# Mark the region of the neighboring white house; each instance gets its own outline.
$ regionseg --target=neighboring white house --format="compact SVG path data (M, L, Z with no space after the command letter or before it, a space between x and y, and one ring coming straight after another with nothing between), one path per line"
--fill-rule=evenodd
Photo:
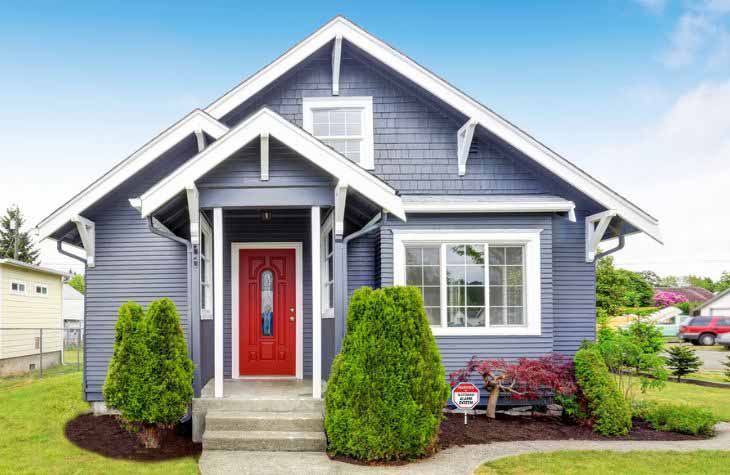
M42 364L44 368L60 364L62 357L63 329L62 310L62 289L64 273L54 270L9 259L0 259L0 376L21 373L40 367L41 363L40 353L43 353Z
M65 331L64 337L67 343L74 344L80 343L83 332L82 332L84 320L84 295L69 285L63 283L63 306L62 310L63 318L63 327Z
M713 297L694 309L692 314L704 316L730 316L730 288L718 293Z

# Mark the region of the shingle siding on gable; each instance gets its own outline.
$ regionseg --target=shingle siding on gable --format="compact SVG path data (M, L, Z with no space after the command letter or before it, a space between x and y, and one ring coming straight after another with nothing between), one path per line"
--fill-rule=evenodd
M128 202L129 198L138 196L198 151L192 136L165 154L159 159L132 177L83 215L96 223L96 267L86 269L85 339L86 351L84 357L84 393L86 400L93 401L103 400L102 391L114 345L115 326L119 307L132 299L146 308L153 300L169 296L174 302L180 315L186 338L189 334L187 247L183 245L149 231L147 222Z
M375 173L404 194L529 194L547 193L546 189L534 175L519 163L519 159L494 139L480 133L468 161L466 177L458 176L456 134L462 123L424 96L419 95L413 88L381 66L369 62L351 47L344 45L340 81L340 96L372 96L374 111ZM231 127L253 112L264 106L269 107L297 125L302 126L302 97L331 96L331 61L328 47L324 48L243 106L222 119Z

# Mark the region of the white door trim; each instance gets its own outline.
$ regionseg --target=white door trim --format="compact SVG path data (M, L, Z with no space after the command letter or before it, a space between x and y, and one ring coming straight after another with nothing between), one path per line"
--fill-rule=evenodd
M237 290L239 286L239 251L245 249L295 249L296 281L296 379L303 379L304 351L303 330L304 326L303 301L303 242L232 242L231 247L231 294L232 302L231 325L231 337L232 341L231 348L231 374L233 379L243 379L251 377L240 375L239 361L238 357L239 351L239 296Z

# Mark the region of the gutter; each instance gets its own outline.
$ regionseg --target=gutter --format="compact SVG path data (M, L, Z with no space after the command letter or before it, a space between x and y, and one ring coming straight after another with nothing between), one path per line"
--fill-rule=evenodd
M85 268L87 263L86 259L82 258L78 256L63 250L62 246L62 242L61 240L57 240L57 251L61 254L67 257L72 258L81 262L85 264Z

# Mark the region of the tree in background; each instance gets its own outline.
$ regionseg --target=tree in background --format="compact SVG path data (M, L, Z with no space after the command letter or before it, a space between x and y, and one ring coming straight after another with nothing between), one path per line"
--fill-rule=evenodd
M679 287L680 285L679 280L677 277L673 276L665 276L660 279L658 285L656 286L661 287Z
M652 287L641 274L622 269L614 268L613 257L606 257L599 260L596 266L596 307L610 316L618 314L620 307L642 307L652 305L653 293Z
M25 221L21 212L18 206L14 205L7 209L5 215L0 220L0 258L6 258L13 259L30 264L37 264L39 252L35 247L28 231L22 231Z
M639 273L647 283L654 287L660 286L661 279L659 275L653 271L649 270L639 272Z
M709 277L701 277L693 275L688 275L687 280L690 286L702 288L707 290L711 292L715 292L715 282Z
M82 294L85 293L85 280L83 275L79 274L74 274L67 283L70 286Z
M694 349L686 345L676 345L671 347L666 351L669 356L667 360L666 365L671 371L673 375L677 377L677 382L681 382L681 378L686 375L697 372L702 365L702 361L696 354Z

